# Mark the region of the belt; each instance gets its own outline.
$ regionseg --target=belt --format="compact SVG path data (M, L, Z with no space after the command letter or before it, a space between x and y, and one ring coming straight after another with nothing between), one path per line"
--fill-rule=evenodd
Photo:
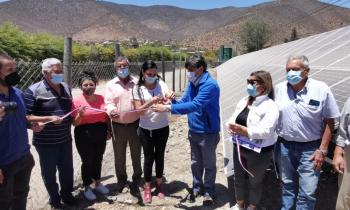
M139 121L140 120L136 120L136 121L129 123L121 123L113 122L113 124L121 126L126 126L135 125L137 123L138 125Z
M299 144L303 145L301 144L306 144L313 143L317 141L319 141L322 139L313 140L305 142L290 141L284 139L283 137L279 136L278 137L277 141L281 143L295 143Z

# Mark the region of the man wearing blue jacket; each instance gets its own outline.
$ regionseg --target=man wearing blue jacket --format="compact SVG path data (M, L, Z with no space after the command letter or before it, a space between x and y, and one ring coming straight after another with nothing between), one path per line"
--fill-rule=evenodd
M219 134L220 127L219 104L220 89L217 83L207 71L207 65L204 58L199 54L195 54L185 65L187 72L187 76L189 83L183 96L179 101L173 100L171 105L163 105L159 104L154 107L154 110L160 112L169 111L173 114L188 114L189 135L188 133L191 150L191 166L193 178L193 193L194 197L198 197L200 195L204 195L203 200L203 205L212 205L215 197L216 162L216 148L220 139Z

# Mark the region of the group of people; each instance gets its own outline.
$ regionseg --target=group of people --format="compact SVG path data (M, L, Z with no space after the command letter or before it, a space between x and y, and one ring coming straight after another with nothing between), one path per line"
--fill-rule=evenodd
M107 140L112 138L118 193L129 187L131 191L136 191L143 186L143 199L145 203L152 203L152 168L155 163L155 180L156 194L161 200L166 194L163 189L164 155L169 133L169 114L187 114L189 130L188 136L191 152L192 189L186 197L190 202L202 195L204 205L213 205L215 200L216 158L216 148L220 138L220 107L219 102L220 88L207 70L207 63L202 55L196 54L186 62L188 85L181 99L177 99L158 74L156 64L150 60L143 63L138 78L130 74L128 58L118 57L114 63L117 76L107 83L104 96L95 93L98 80L93 72L85 71L80 74L78 84L82 91L81 95L73 97L70 89L64 80L61 62L55 58L45 59L42 63L43 80L32 85L24 92L14 87L20 80L15 63L12 58L6 55L0 55L0 206L4 209L25 209L31 172L34 165L34 160L29 148L27 128L33 129L33 144L38 154L42 177L49 196L49 202L53 209L62 209L62 202L73 206L77 201L73 194L73 166L71 125L74 125L74 134L75 144L82 161L81 174L84 187L83 195L89 201L96 200L96 192L104 195L109 194L109 189L101 183L101 167ZM287 59L286 70L286 80L273 87L271 75L266 71L252 72L247 80L247 96L239 101L233 114L226 124L228 131L232 134L234 167L234 183L236 204L232 210L256 209L262 194L262 183L265 170L277 161L282 185L282 209L314 209L316 199L315 193L321 168L325 160L334 128L334 122L340 115L336 102L329 87L325 83L309 78L309 62L306 56L292 56ZM344 175L337 202L337 209L350 209L349 169L346 165L350 160L350 152L346 146L350 144L349 132L350 98L345 105L341 117L333 162L335 170ZM132 182L128 181L126 170L126 146L129 145L133 169ZM17 103L17 110L10 112L1 102L11 102ZM143 171L141 165L141 150L143 150L144 160ZM56 181L57 171L60 185Z

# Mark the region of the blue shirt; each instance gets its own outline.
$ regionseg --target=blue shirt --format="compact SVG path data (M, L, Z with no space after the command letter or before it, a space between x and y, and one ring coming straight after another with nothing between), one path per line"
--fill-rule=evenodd
M297 93L294 92L291 86L286 81L281 83L276 86L275 91L276 95L275 100L279 107L280 115L278 124L276 130L278 135L288 141L305 142L321 139L324 131L324 124L323 120L326 118L338 118L340 115L339 110L333 95L329 87L323 82L308 78L304 88Z
M60 95L44 80L41 81L30 86L24 93L25 104L27 109L27 115L44 116L62 116L66 114L71 111L72 103L72 99L70 91L66 83L60 83L61 89ZM45 125L44 129L40 132L34 133L33 138L33 145L53 144L57 144L73 140L72 139L71 132L72 117L69 116L63 120L61 124L57 124L49 123Z
M171 106L171 112L174 114L188 114L188 123L190 131L196 133L218 133L220 130L220 111L219 102L220 90L218 85L216 81L212 78L208 72L204 72L199 79L199 83L195 85L190 81L183 96L180 101L173 101L173 104Z
M5 102L17 102L17 113L9 113L5 115L0 123L0 167L10 164L19 159L25 155L29 154L30 147L28 143L27 124L25 106L21 90L13 87L9 87L9 95L8 97L3 94L0 94L0 101Z

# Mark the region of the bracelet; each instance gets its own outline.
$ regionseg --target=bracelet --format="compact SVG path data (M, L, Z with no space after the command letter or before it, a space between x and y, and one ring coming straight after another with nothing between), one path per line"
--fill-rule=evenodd
M320 149L316 149L319 150L325 158L326 155L327 157L328 151L329 150L322 149L318 148Z

